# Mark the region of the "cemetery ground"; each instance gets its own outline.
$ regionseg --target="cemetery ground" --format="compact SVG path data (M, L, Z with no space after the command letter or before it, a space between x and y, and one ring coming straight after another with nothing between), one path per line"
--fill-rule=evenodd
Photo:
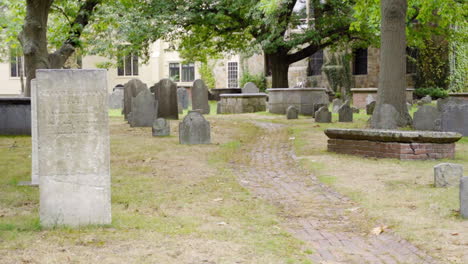
M48 230L40 228L38 210L38 188L17 186L18 182L30 180L30 137L0 137L0 259L0 263L235 263L321 263L310 258L318 253L314 243L300 240L301 219L313 217L322 230L351 232L363 237L385 237L388 233L406 239L442 263L468 263L466 252L468 246L467 223L458 214L458 188L433 188L433 166L443 161L463 164L466 172L468 165L468 139L464 138L457 143L455 160L422 161L364 158L327 152L324 131L328 127L351 128L364 128L368 117L364 114L354 115L354 123L337 123L337 115L333 115L334 124L315 124L309 116L287 121L284 116L265 113L233 115L206 115L211 124L213 145L178 145L177 121L171 121L171 137L152 138L150 128L130 128L117 111L112 111L110 115L112 195L112 224L108 226L95 226L76 229L58 228ZM292 192L287 189L289 181L281 182L285 188L273 193L270 187L274 181L261 181L260 172L265 172L265 177L283 178L282 173L299 183ZM375 256L375 263L405 263L398 260L371 255L364 261L356 259L349 263L371 263ZM299 192L303 199L294 195L302 186L326 195L312 196ZM293 160L287 161L275 153L292 154ZM290 194L294 199L278 199ZM317 176L317 182L310 175Z

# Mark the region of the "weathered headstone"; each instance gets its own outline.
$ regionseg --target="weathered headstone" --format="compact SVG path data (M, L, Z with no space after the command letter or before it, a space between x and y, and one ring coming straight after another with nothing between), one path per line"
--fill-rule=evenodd
M208 101L208 92L207 87L202 79L198 79L194 81L192 89L192 109L195 110L200 109L202 112L202 114L209 114L210 112L210 107Z
M468 177L462 177L460 180L460 188L459 192L460 204L460 213L463 218L468 218Z
M464 136L468 136L468 100L467 102L457 103L450 103L443 106L443 110L441 114L441 130L444 131L456 132L460 133Z
M203 116L200 112L195 110L196 111L190 111L179 125L179 140L180 144L211 144L210 128L210 124Z
M219 114L222 114L222 102L218 101L217 104L217 112L215 113Z
M336 98L332 101L332 111L333 113L337 113L339 109L343 103L344 102L340 99Z
M368 115L372 115L374 111L376 105L376 101L372 101L372 102L366 105L366 114Z
M400 115L393 105L388 104L383 104L379 109L378 107L377 111L380 111L379 116L381 116L380 120L378 121L371 120L372 124L373 127L378 127L382 129L396 129L398 126L397 121Z
M188 93L186 88L180 87L181 88L177 88L177 94L178 100L181 104L183 109L188 109L189 103L189 98Z
M40 187L40 222L43 227L65 226L79 226L93 224L111 224L110 157L108 113L107 70L37 70L36 77L38 144L38 167Z
M259 89L258 88L255 84L251 82L247 82L242 89L242 93L259 93Z
M166 78L161 80L155 87L155 93L154 91L155 98L158 102L158 107L157 116L163 118L178 120L178 110L177 89L176 84L169 79Z
M292 105L288 107L286 111L286 118L289 119L298 119L299 110L294 106Z
M348 103L344 103L339 109L338 112L339 118L339 122L352 122L353 120L353 112L351 108Z
M128 115L131 111L131 106L132 106L131 102L133 98L137 96L139 92L144 91L142 90L147 90L147 86L144 83L137 79L132 79L124 85L124 103L123 107L122 112L124 115L125 120L128 120Z
M331 123L332 117L332 113L330 112L329 111L327 106L323 106L316 112L315 113L315 122L320 123Z
M170 122L163 118L157 118L154 122L152 126L152 135L155 136L169 136L170 134Z
M157 117L158 102L154 98L152 93L148 90L144 90L137 95L132 101L132 110L131 114L128 119L131 127L151 127L154 121Z
M436 107L428 105L423 105L419 107L419 108L414 114L413 121L413 125L414 129L419 130L423 130L440 131L441 129L441 115L439 111L438 111Z
M124 91L123 88L119 87L119 88L116 87L109 97L109 108L112 109L121 109L123 106L124 95Z
M435 187L445 187L456 186L459 184L460 180L463 176L463 166L459 164L447 163L442 163L435 166L434 167L434 183Z
M329 103L316 103L318 104L314 104L313 107L312 117L315 118L315 114L320 108L325 106L326 107L328 108Z
M178 102L178 114L183 114L183 107L181 103L182 102Z
M421 102L424 104L429 104L433 101L432 100L431 96L427 95L425 96L422 98L421 97Z

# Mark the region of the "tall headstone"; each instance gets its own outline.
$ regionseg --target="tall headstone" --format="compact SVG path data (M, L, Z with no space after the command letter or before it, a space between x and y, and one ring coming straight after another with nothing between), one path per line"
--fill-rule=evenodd
M419 130L441 131L441 115L439 111L438 111L436 107L428 105L423 105L419 107L419 108L414 114L413 121L413 125L414 129Z
M468 177L462 177L460 181L459 197L460 199L460 213L463 218L468 218Z
M181 88L177 88L177 94L178 100L181 104L183 109L188 109L189 103L189 98L188 93L186 88L180 87Z
M177 88L176 84L169 79L166 78L161 80L155 87L155 98L158 102L158 109L157 116L163 118L178 120L178 107L177 92Z
M399 126L398 125L395 120L398 120L399 115L400 115L393 105L389 104L384 104L375 111L380 111L379 115L382 116L380 120L376 122L371 119L371 121L374 127L378 127L382 129L395 129Z
M257 86L252 82L247 82L242 89L242 93L259 93L259 90Z
M338 112L339 118L339 122L352 122L353 120L353 112L351 108L348 103L344 103L339 109Z
M132 110L131 114L128 119L131 127L151 127L154 121L157 117L158 102L154 98L152 93L148 89L139 93L132 101Z
M154 122L152 128L152 135L156 137L157 136L169 136L170 134L170 122L163 118L157 118Z
M332 111L333 113L337 113L339 109L343 103L344 102L340 99L336 98L332 101Z
M464 102L458 103L449 103L443 106L441 116L441 130L443 131L456 132L460 133L464 136L468 136L468 101Z
M198 79L194 81L192 89L192 109L195 110L200 109L202 114L209 114L210 112L210 107L208 101L208 92L207 87L202 79Z
M460 180L463 176L463 166L459 164L447 163L442 163L435 166L434 167L434 183L435 187L446 187L455 186L459 184Z
M286 118L289 119L298 119L299 110L294 106L292 105L288 107L286 111Z
M186 115L182 122L179 125L179 140L180 144L211 144L210 125L208 121L207 121L199 111L189 111L188 115Z
M132 102L131 104L132 99L138 95L138 93L144 90L147 90L147 86L144 83L137 79L132 79L124 85L124 103L123 107L122 112L124 115L125 120L128 120L128 115L132 110L131 111Z
M315 112L315 122L320 123L331 123L332 119L332 113L330 112L329 111L327 106L324 106Z
M109 97L109 108L112 109L120 109L123 107L124 93L123 87L116 87Z
M36 78L38 149L38 167L40 187L40 222L43 227L51 227L63 225L70 226L80 226L92 224L111 224L110 161L108 110L107 75L106 70L37 70Z

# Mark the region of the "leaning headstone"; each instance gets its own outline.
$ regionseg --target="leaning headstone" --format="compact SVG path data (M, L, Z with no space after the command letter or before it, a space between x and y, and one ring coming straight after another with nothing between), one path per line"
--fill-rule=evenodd
M431 96L427 95L425 96L422 98L421 97L421 102L424 104L429 104L433 101L432 100Z
M112 109L120 109L123 107L124 93L124 92L123 88L118 88L116 87L109 97L109 108Z
M371 121L372 123L372 127L378 127L381 129L396 129L398 126L397 121L400 117L400 115L393 105L388 104L384 104L379 108L374 111L379 111L378 113L380 118L376 120L372 119Z
M169 79L166 78L161 80L155 87L155 92L154 94L155 98L158 102L158 107L157 116L163 118L178 120L178 110L177 89L176 84Z
M460 180L459 199L460 197L460 213L463 218L468 218L468 177L462 177Z
M376 101L372 101L372 102L366 105L366 114L368 115L372 115L374 111L376 105Z
M200 109L202 114L209 114L210 112L210 107L208 101L208 92L207 87L202 79L198 79L194 81L192 89L192 109L195 110Z
M450 103L445 105L441 114L441 130L443 131L456 132L460 133L464 136L468 136L468 100L467 102L457 103Z
M179 125L179 140L180 144L211 144L210 128L210 124L203 116L200 111L190 111Z
M332 113L330 112L329 111L327 106L324 106L321 108L316 112L315 113L315 122L320 123L331 123L332 117Z
M177 88L177 96L178 100L181 104L183 109L188 109L189 103L189 98L188 93L186 88L180 87L181 88Z
M288 107L286 111L286 118L289 119L298 119L298 116L299 112L297 108L298 107L296 107L292 105Z
M132 79L124 85L124 103L123 107L122 112L124 115L125 120L128 120L128 115L132 110L131 111L132 102L131 104L132 99L138 95L141 91L146 90L147 90L147 87L144 83L137 79Z
M148 90L144 90L137 95L132 101L132 110L131 114L128 119L131 127L151 127L154 121L157 117L158 102L154 98L152 93Z
M441 115L439 111L438 111L436 107L428 105L423 105L419 107L419 108L414 114L413 121L413 125L414 129L419 130L441 131Z
M353 112L351 108L348 103L344 103L339 109L338 112L339 118L339 122L352 122L353 120Z
M344 102L340 99L337 98L333 100L332 103L333 106L332 111L333 113L337 113L339 109L343 103Z
M258 88L255 84L251 82L247 82L242 89L242 93L259 93L259 89Z
M312 118L315 118L315 114L320 108L325 106L326 107L328 108L329 103L316 103L318 104L314 104L313 107Z
M456 186L459 184L460 180L463 176L463 166L459 164L447 163L442 163L435 166L434 167L434 183L435 187L445 187Z
M107 79L107 70L45 70L39 69L36 73L36 80L38 143L38 167L40 187L40 222L42 227L69 226L74 227L93 224L111 224L110 162Z
M170 122L163 118L157 118L154 122L152 126L152 135L155 136L169 136L170 134Z

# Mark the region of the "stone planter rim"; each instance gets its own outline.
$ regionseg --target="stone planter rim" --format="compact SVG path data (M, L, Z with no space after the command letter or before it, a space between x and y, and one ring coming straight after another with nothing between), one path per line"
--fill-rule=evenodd
M371 141L389 142L412 143L439 143L443 144L456 142L462 138L462 134L455 132L446 132L424 131L408 131L394 130L372 129L340 129L330 128L323 131L327 136L332 139L366 140Z

